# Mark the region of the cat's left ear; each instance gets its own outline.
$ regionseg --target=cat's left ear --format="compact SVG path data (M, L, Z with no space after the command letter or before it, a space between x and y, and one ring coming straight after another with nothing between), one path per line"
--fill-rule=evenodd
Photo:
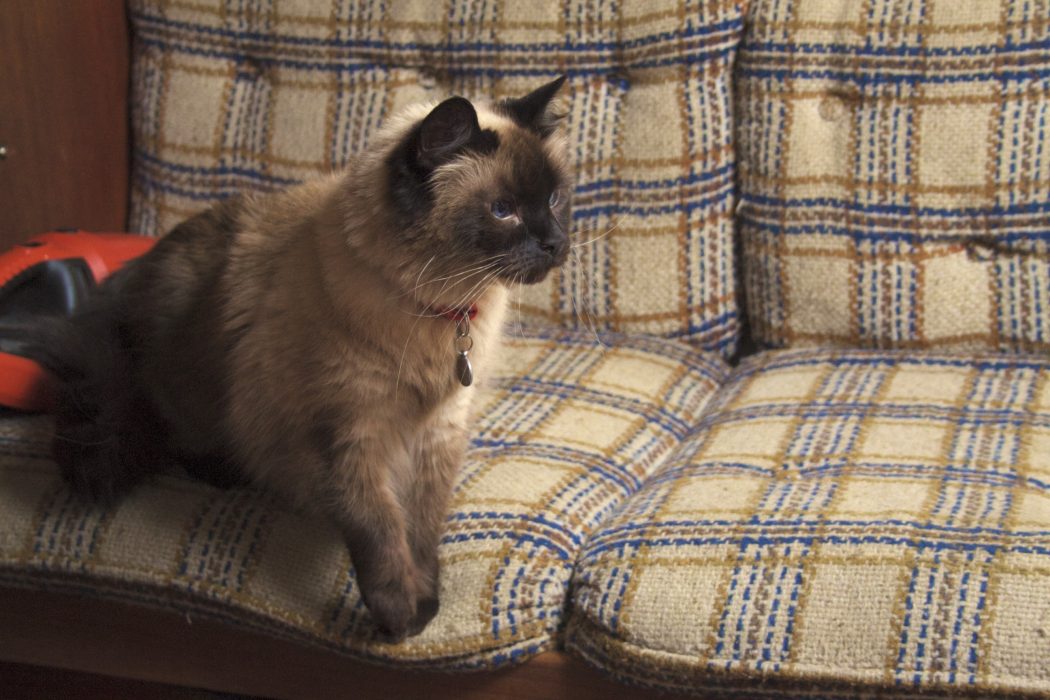
M420 127L418 146L418 157L420 162L429 169L435 168L451 160L465 147L477 139L481 132L476 112L472 104L464 98L458 96L447 99L432 110L425 118Z
M500 104L504 111L517 123L523 127L533 129L545 137L549 136L557 127L558 123L565 115L552 110L551 102L566 80L564 75L544 85L523 97L504 100Z

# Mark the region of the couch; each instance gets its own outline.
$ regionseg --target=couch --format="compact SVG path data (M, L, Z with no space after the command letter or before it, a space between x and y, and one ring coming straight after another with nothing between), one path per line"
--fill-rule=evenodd
M0 422L0 581L19 608L94 613L98 624L139 613L156 625L127 654L179 654L173 620L198 621L230 645L282 639L288 660L313 651L346 661L363 678L401 679L405 697L439 687L408 671L447 671L450 697L483 679L571 658L565 687L596 669L629 696L639 688L709 697L1048 696L1050 680L1050 6L1033 0L653 0L522 2L132 0L131 230L159 235L185 217L234 192L272 190L342 165L402 105L439 96L502 97L566 73L567 126L574 168L573 255L560 275L514 294L503 364L480 392L476 427L442 538L441 612L422 634L395 646L374 642L346 550L331 525L253 489L220 490L173 475L156 478L110 509L85 504L64 488L48 458L48 417L6 414ZM204 677L166 657L156 663L215 689L310 697L309 682L259 686L273 671L227 653L232 669ZM70 646L55 625L33 631L34 648ZM2 658L35 658L10 639L0 645ZM186 649L205 668L213 652Z

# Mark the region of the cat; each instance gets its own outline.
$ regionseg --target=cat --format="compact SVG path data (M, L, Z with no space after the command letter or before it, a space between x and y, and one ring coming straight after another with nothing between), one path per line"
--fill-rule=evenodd
M438 611L438 544L455 473L464 457L474 378L488 375L501 331L509 286L539 282L567 258L569 187L566 142L556 98L564 76L521 97L480 105L459 96L411 109L390 121L344 171L270 195L233 197L178 225L146 254L111 277L71 320L54 324L39 346L43 361L62 381L52 452L64 476L76 490L102 502L118 498L148 474L176 463L213 484L251 483L284 495L292 504L330 517L342 533L379 640L393 643L420 632Z

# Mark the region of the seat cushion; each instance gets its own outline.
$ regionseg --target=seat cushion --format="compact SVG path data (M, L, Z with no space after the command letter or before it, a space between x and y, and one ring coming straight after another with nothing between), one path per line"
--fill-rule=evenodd
M522 291L521 311L526 321L686 338L729 356L735 348L738 326L731 219L734 183L730 83L735 50L743 26L738 2L684 3L674 0L599 0L584 3L480 2L285 0L265 5L211 1L133 0L129 2L134 39L132 230L159 236L185 217L232 193L276 189L342 166L367 145L386 118L408 104L458 94L489 99L524 94L563 73L569 77L564 93L571 162L575 172L572 215L573 252L563 272Z
M884 689L1050 694L1050 360L1044 357L923 355L872 351L796 350L756 355L737 369L697 429L654 477L587 540L575 578L568 648L621 679L664 688L754 696L755 688L790 690L794 698L819 685L821 698L839 688L845 694Z
M1038 353L1050 348L1050 112L1050 32L1045 4L1016 0L934 0L908 4L893 0L755 0L750 7L749 30L738 61L737 104L742 239L749 315L757 339L767 347L828 346Z
M331 523L287 510L275 496L250 489L220 490L172 475L143 484L116 507L102 508L81 502L62 483L49 459L50 422L45 418L8 416L0 421L0 584L62 589L214 617L228 623L345 652L363 659L447 669L492 667L524 659L549 647L562 619L572 567L584 536L651 473L693 426L727 371L719 359L672 341L649 341L610 337L601 346L592 335L564 332L510 338L501 375L479 395L478 424L466 464L459 476L441 548L441 611L421 635L396 646L368 642L372 624L359 596L347 551Z

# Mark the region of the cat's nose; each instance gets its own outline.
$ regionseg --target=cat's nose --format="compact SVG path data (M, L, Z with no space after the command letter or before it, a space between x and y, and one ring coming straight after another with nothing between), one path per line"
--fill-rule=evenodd
M567 237L559 234L548 238L540 242L540 249L552 259L554 265L559 265L564 262L569 250L569 243Z

